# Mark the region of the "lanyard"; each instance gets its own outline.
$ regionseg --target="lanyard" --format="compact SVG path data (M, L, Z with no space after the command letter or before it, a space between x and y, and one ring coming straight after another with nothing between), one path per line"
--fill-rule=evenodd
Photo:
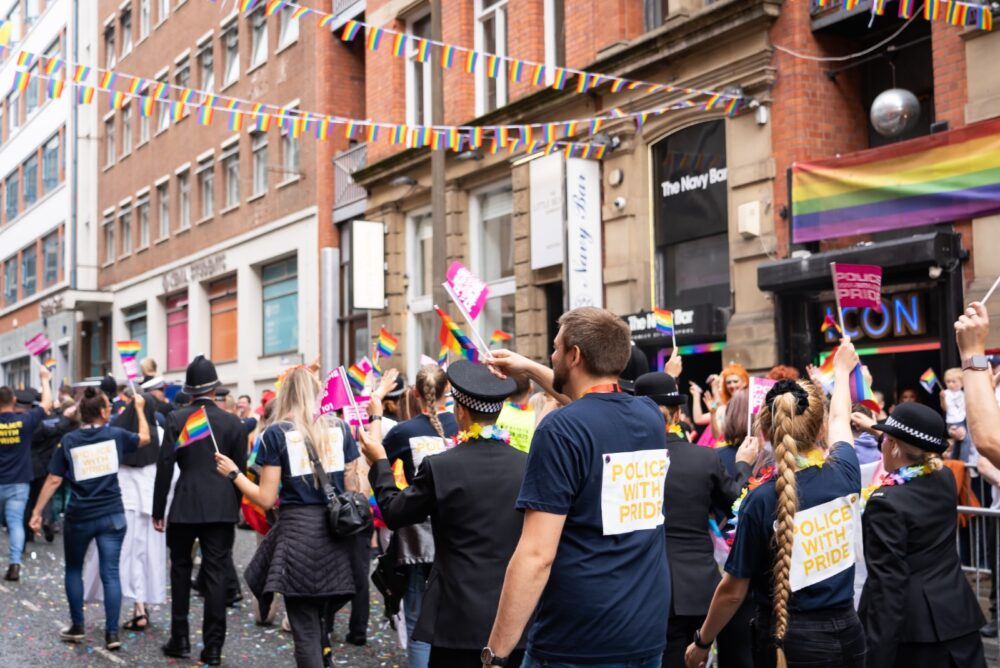
M593 393L597 394L604 393L615 393L621 391L618 383L608 383L596 385L590 388L583 393L584 396Z

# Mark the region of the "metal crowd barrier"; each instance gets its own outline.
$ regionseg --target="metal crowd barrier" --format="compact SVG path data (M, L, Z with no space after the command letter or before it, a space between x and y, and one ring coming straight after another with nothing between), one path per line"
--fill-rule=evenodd
M960 520L956 537L956 545L962 562L963 568L989 622L996 619L997 601L997 581L1000 577L1000 510L963 506L958 506ZM994 625L991 634L983 637L987 660L991 666L1000 666L1000 633Z

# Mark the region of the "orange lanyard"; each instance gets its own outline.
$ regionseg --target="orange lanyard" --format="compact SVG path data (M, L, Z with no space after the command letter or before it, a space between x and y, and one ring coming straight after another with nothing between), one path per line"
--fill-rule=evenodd
M582 394L585 395L593 393L597 394L604 393L613 393L621 391L618 383L609 383L603 384L596 385L590 388Z

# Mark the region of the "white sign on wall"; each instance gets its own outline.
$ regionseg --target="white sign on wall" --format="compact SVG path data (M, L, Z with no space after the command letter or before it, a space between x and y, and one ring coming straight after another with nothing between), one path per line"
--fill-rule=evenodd
M357 309L369 309L380 310L385 308L385 286L384 255L385 235L383 222L356 221L351 222L351 250L353 307Z
M570 309L585 306L603 307L603 257L601 219L601 197L600 164L596 161L571 158L566 160L566 171L567 245L568 305Z
M563 156L559 153L554 153L529 162L530 193L531 270L562 264L564 260L565 206L564 167Z

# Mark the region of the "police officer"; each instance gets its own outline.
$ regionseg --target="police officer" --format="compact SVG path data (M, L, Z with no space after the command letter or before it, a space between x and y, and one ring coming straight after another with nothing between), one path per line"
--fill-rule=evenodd
M163 648L164 655L186 659L190 653L188 617L191 582L193 543L197 539L201 548L206 585L203 630L204 647L200 659L209 665L220 665L226 629L226 569L231 561L235 527L239 514L240 494L230 481L217 475L214 457L216 450L230 458L244 472L247 454L245 433L239 418L219 408L212 399L219 382L214 363L199 354L188 366L183 391L192 397L191 405L173 411L168 417L165 432L165 446L160 449L155 485L153 509L154 526L161 531L166 527L171 564L171 636ZM189 418L198 410L204 410L211 430L211 438L198 440L182 448L175 447ZM175 461L180 471L169 513L166 504Z
M509 445L510 435L494 425L505 399L517 389L513 380L494 377L486 367L464 360L453 363L447 372L455 404L455 414L460 430L456 448L424 458L410 485L400 492L381 441L380 428L373 424L369 433L361 432L364 454L372 463L369 478L384 520L390 529L418 524L429 517L433 528L435 555L421 611L413 637L431 644L430 667L455 668L480 666L480 649L487 643L506 568L520 537L523 516L514 508L528 456ZM368 409L375 424L382 416L381 401L373 400ZM523 652L514 652L507 666L519 666Z

